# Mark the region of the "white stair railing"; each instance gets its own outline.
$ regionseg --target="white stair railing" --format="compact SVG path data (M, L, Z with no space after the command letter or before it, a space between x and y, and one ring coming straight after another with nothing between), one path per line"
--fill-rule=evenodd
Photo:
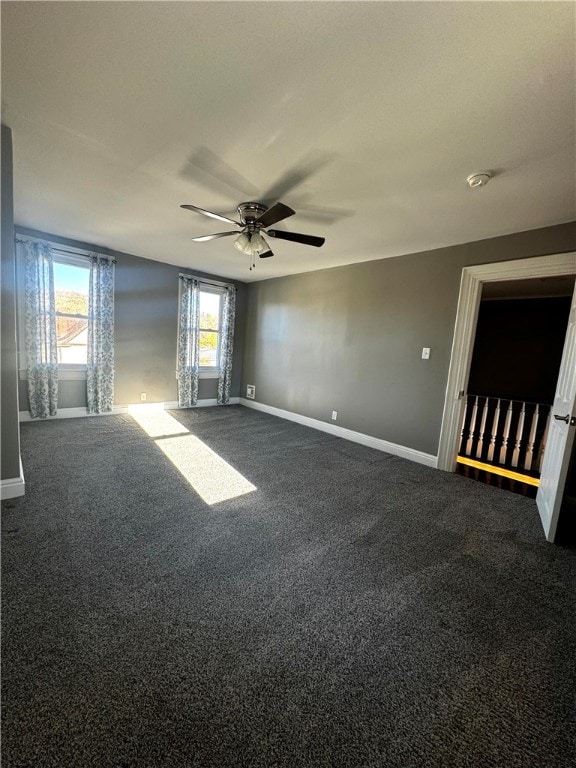
M468 395L460 442L459 456L474 459L480 462L525 472L536 478L539 474L549 425L551 405L478 395Z

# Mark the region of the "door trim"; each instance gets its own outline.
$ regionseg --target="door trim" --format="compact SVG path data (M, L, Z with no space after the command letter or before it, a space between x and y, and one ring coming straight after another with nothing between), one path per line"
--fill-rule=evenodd
M438 453L438 469L454 472L456 468L456 456L461 427L465 398L459 393L465 393L467 388L482 288L484 283L523 279L576 274L576 251L524 259L465 267L462 272L460 290L446 391Z

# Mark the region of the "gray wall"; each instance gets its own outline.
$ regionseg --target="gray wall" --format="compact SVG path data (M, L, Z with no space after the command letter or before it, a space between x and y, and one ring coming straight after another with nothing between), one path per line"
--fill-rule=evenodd
M18 410L17 362L15 311L15 264L14 241L13 200L12 139L11 130L2 124L1 129L1 295L1 467L1 479L19 478L20 456Z
M248 289L248 311L242 385L242 396L248 383L256 386L256 401L324 421L331 421L331 411L338 411L337 425L430 454L437 454L462 267L576 250L576 222L443 249L249 284ZM431 347L430 361L421 360L422 347Z
M211 276L183 268L158 262L37 231L16 227L17 233L39 237L58 243L106 253L116 258L115 283L115 405L122 405L140 402L140 392L147 392L147 402L171 402L177 400L176 357L178 310L178 273L188 272L207 277ZM233 374L231 396L236 397L240 394L241 368L243 356L246 295L245 284L233 281L237 287L236 317ZM86 403L85 381L60 380L59 386L58 408L84 407ZM217 379L201 379L199 386L199 399L217 398ZM25 380L20 380L21 410L29 408ZM18 285L22 286L22 265L18 263Z

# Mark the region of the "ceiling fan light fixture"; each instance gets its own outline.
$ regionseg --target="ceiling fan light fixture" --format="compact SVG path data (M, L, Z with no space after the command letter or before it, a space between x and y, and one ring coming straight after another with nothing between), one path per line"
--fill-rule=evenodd
M252 251L252 255L257 255L269 249L261 234L257 231L252 234L250 242L251 247Z
M234 246L241 252L252 257L255 257L269 250L269 246L261 235L259 231L248 232L244 231L239 236L234 242Z
M243 231L233 243L234 247L242 253L248 255L252 255L252 251L251 240L250 235Z

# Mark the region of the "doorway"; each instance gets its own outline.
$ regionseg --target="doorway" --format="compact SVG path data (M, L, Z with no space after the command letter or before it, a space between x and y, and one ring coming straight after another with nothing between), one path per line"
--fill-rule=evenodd
M485 284L560 276L575 276L576 252L566 253L464 268L462 275L440 438L437 467L450 473L456 470L456 460L461 431L475 335L482 292ZM571 356L576 337L576 304L573 299L561 369L562 389L562 421L566 420L566 429L552 419L553 439L549 441L549 449L544 458L546 472L543 476L545 491L540 487L537 499L538 508L547 540L553 540L574 436L573 426L568 427L570 419L564 413L564 409L573 410L576 381L572 368Z
M562 355L575 280L574 276L555 276L485 283L482 290L468 382L460 443L457 454L457 473L499 488L534 498L537 493L542 462Z

